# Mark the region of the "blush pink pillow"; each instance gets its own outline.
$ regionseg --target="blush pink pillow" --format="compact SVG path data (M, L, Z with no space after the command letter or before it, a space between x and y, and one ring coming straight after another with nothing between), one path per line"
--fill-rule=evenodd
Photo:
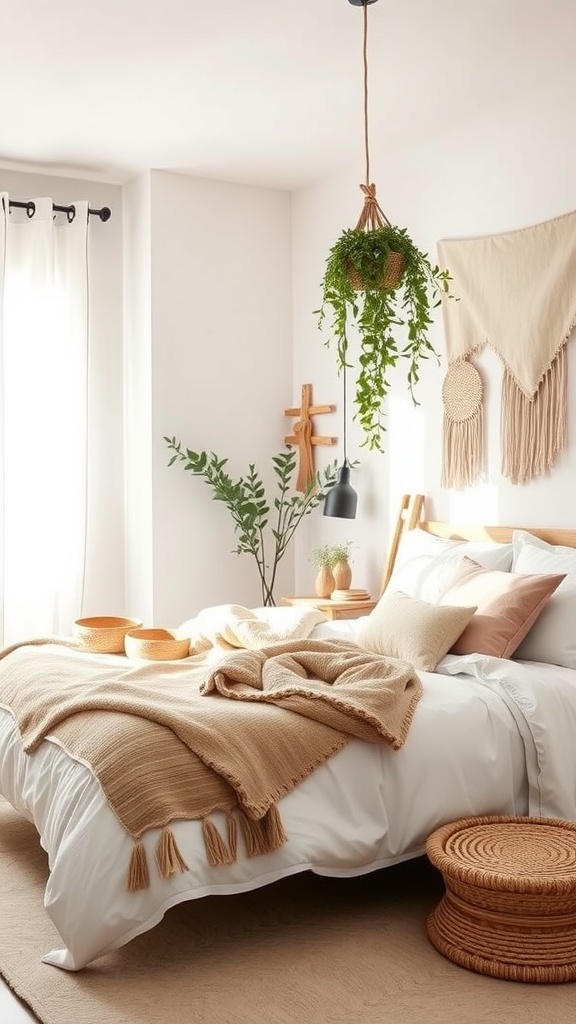
M551 596L565 577L563 574L536 575L520 574L485 569L471 559L464 557L450 585L443 595L439 603L443 605L476 605L478 609L450 651L453 654L481 653L501 658L510 658L534 624Z

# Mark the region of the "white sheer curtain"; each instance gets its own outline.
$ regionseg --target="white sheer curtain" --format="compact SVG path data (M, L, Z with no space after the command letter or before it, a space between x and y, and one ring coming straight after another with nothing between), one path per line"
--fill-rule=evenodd
M25 210L9 209L9 195L0 192L0 558L1 644L57 633L70 633L72 622L80 614L84 577L86 516L87 386L88 348L88 203L76 202L74 219L53 214L51 198L35 199L36 213L29 219Z

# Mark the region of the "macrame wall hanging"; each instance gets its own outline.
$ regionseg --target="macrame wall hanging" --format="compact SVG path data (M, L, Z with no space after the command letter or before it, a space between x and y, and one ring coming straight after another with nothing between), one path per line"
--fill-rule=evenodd
M443 387L444 414L442 487L467 487L480 481L484 467L484 442L481 377L470 358L487 345L497 353L503 364L500 437L502 474L514 483L523 483L547 471L567 442L567 342L576 323L576 211L528 228L490 236L438 242L439 263L452 275L452 292L460 301L443 302L443 310L448 368Z

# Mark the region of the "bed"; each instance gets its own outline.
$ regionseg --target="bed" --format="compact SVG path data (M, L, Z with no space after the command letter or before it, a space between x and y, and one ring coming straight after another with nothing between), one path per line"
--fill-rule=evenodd
M310 649L334 642L409 668L422 687L401 744L351 738L277 801L284 837L274 850L250 856L240 838L233 860L212 865L206 857L206 838L200 820L175 819L170 825L184 869L162 875L152 869L145 886L129 889L125 878L135 847L109 802L87 759L71 754L54 729L28 754L3 688L9 667L24 671L47 667L57 684L59 666L80 680L126 671L126 659L119 655L96 655L59 643L20 646L0 660L0 794L35 825L50 865L44 905L61 938L61 946L45 952L44 962L73 972L157 924L170 907L187 900L251 890L303 870L342 878L372 871L424 854L426 837L443 822L475 814L535 815L576 820L576 589L576 531L504 527L467 529L422 520L423 499L405 497L390 547L380 602L369 617L328 622L319 616L305 634ZM287 623L306 625L293 608L251 612L263 626L261 647L266 648L272 621L276 640ZM216 674L224 660L243 653L208 643L198 665L205 677ZM459 616L456 637L435 664L446 618ZM160 832L150 828L142 838L143 854L153 864ZM146 674L186 671L186 662L145 668ZM226 835L227 815L215 810L216 832Z

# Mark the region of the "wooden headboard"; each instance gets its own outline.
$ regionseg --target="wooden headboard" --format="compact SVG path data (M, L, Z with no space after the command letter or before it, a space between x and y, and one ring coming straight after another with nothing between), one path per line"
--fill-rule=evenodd
M553 528L539 528L520 526L500 526L464 525L423 519L425 495L404 495L402 501L394 532L388 547L382 583L381 592L385 590L392 574L401 538L406 530L418 528L436 536L444 538L475 541L490 540L502 543L511 543L513 530L524 530L551 544L561 545L576 548L576 530Z

